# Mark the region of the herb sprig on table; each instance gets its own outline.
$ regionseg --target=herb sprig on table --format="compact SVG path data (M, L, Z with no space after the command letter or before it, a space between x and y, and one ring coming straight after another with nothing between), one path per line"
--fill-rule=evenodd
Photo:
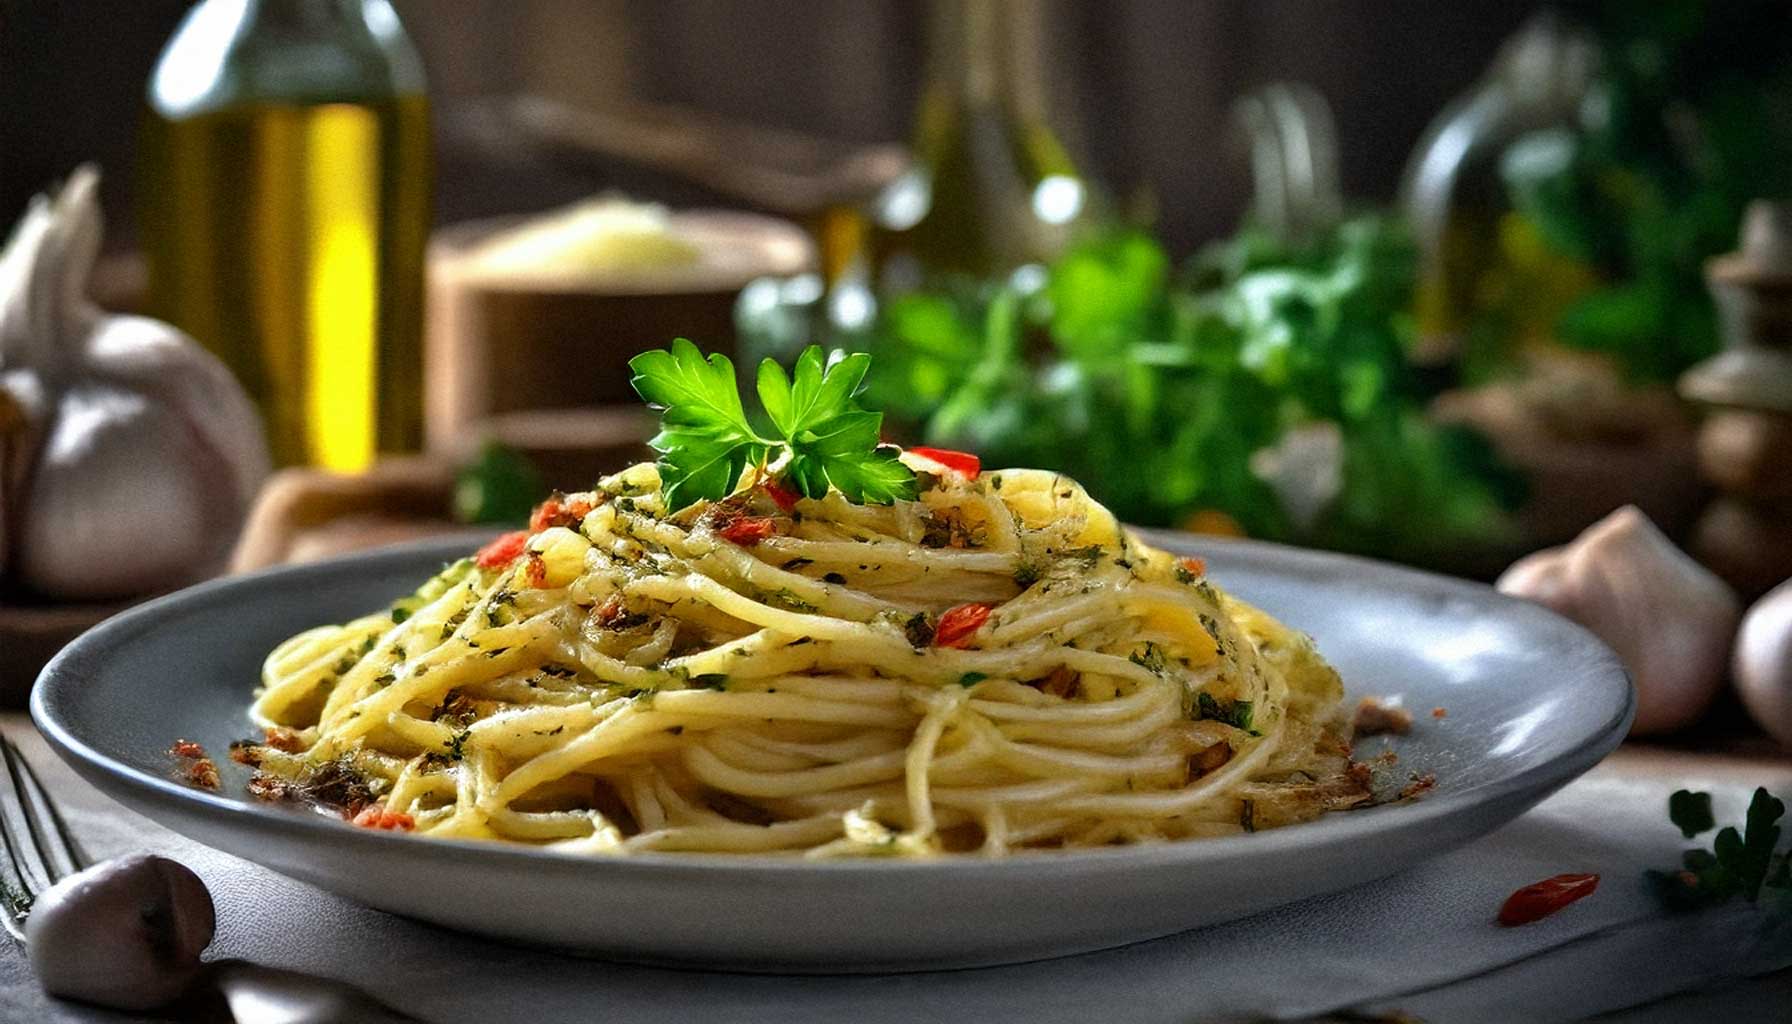
M660 455L658 462L667 508L675 511L701 500L718 500L732 493L749 464L781 477L785 484L806 497L821 498L833 487L855 503L887 504L896 499L916 496L916 476L897 459L897 449L880 444L882 413L861 409L855 401L872 359L862 353L827 359L820 348L812 345L799 356L791 376L770 358L760 363L755 387L770 427L762 431L749 419L742 402L732 361L718 353L705 358L693 343L681 337L667 350L650 350L631 359L632 385L644 400L661 409L661 430L649 443Z
M1693 909L1720 904L1738 897L1754 903L1763 899L1792 900L1792 853L1777 851L1785 805L1763 788L1756 789L1746 812L1743 828L1725 827L1717 833L1711 849L1693 849L1685 851L1680 871L1648 873L1664 903L1674 909ZM1690 839L1715 827L1709 793L1676 791L1669 800L1670 820Z

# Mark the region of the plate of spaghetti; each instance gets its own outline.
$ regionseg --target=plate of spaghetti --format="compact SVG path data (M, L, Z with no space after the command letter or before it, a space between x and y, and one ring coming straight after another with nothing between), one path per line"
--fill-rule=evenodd
M998 963L1090 950L1209 924L1384 876L1497 827L1597 761L1623 737L1632 709L1629 684L1610 652L1575 625L1480 586L1343 556L1127 529L1071 479L1042 470L986 469L963 452L878 446L875 417L852 404L863 365L806 355L791 378L759 382L770 430L736 413L732 366L683 347L637 360L638 388L665 411L660 458L544 502L525 531L453 540L209 583L129 611L79 639L44 672L32 708L50 742L101 789L198 840L384 909L485 934L623 957L767 969L868 970ZM1373 693L1425 712L1398 740L1352 736L1351 710Z

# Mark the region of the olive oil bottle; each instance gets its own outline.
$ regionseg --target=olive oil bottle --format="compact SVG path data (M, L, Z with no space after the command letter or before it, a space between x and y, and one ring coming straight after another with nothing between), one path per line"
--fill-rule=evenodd
M387 0L202 0L170 41L152 78L141 140L141 211L152 310L208 346L231 367L261 407L276 463L352 471L367 467L379 453L416 450L422 440L421 341L424 248L430 216L430 127L421 66Z
M1046 109L1046 41L1042 0L932 0L929 10L926 69L916 114L913 169L893 183L873 205L871 248L879 286L899 291L937 273L989 276L1053 258L1076 233L1099 219L1096 195L1050 125Z

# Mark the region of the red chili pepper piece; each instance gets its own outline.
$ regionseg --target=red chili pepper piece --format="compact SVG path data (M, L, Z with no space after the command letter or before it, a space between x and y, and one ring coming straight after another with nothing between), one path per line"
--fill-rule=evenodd
M993 606L983 603L968 603L948 609L940 618L933 640L935 646L954 648L964 648L970 637L987 621Z
M928 447L912 447L905 450L934 462L945 468L964 475L973 480L980 474L981 466L980 458L973 454L951 450Z
M781 486L773 481L768 481L763 484L763 488L769 497L784 511L788 512L793 509L802 496L795 492Z
M1203 576L1206 572L1206 564L1203 558L1195 557L1185 557L1180 560L1180 563L1187 571L1196 576Z
M723 538L740 546L751 546L776 535L776 526L771 518L753 517L739 517L723 525L717 532Z
M530 521L530 533L538 532L554 526L572 527L579 523L595 507L589 499L579 498L564 500L557 496L546 500L533 511Z
M475 563L482 568L496 568L509 564L522 554L529 536L528 531L513 531L500 536L481 548L474 556Z
M387 811L383 805L377 803L369 805L360 811L352 820L352 824L359 827L377 830L402 831L412 831L415 826L414 819L408 814Z
M1498 915L1498 922L1505 926L1517 926L1537 921L1590 894L1596 889L1599 879L1598 874L1562 874L1518 889L1505 902Z

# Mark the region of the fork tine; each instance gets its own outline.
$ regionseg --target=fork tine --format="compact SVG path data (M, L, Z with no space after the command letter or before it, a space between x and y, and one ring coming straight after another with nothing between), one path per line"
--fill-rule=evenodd
M17 819L8 830L15 832L8 846L20 874L33 894L41 891L72 870L75 855L62 843L67 829L45 825L54 808L49 808L42 788L11 741L0 736L0 760L3 760L10 789L19 809ZM34 858L25 856L24 846L27 840ZM16 834L16 826L23 826L24 838Z
M25 837L18 832L28 810L25 796L13 783L13 774L8 771L0 774L0 827L0 846L5 852L4 864L0 864L0 925L16 940L23 941L23 917L42 886L34 877L25 852ZM12 760L9 743L0 735L0 754L9 766Z
M48 821L51 834L49 841L61 862L53 867L58 871L57 878L76 872L88 866L91 861L43 784L35 769L11 741L0 735L0 739L10 750L11 761L20 771L38 806Z

